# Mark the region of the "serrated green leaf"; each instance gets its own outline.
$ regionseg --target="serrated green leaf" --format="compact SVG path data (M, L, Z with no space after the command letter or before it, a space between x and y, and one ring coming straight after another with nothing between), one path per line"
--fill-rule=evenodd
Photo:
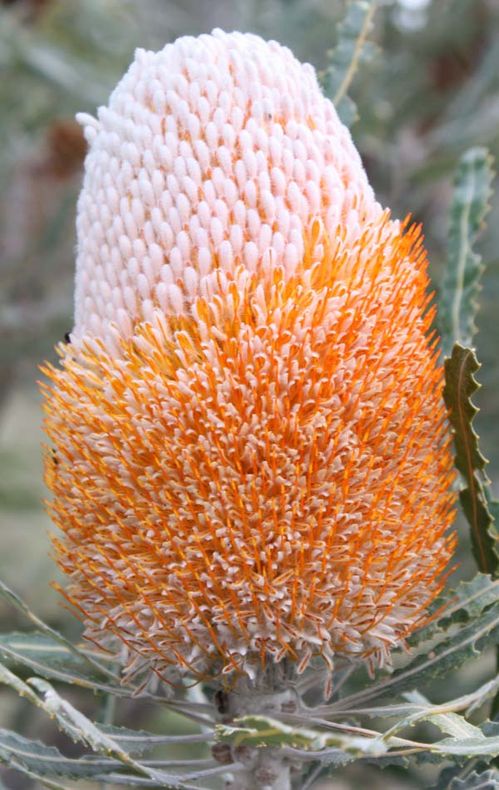
M480 279L484 268L480 256L474 249L478 234L483 225L488 209L493 175L492 158L486 148L472 148L463 155L457 168L453 201L451 206L447 266L442 285L439 315L439 321L444 355L449 354L454 344L471 345L476 329L475 320L478 307L476 299L480 288Z
M117 761L106 759L98 760L91 757L82 756L77 759L67 758L56 748L52 746L47 746L38 740L32 740L6 729L0 729L0 761L7 765L11 764L14 757L16 764L20 763L26 768L35 772L41 776L77 778L91 777L109 770L115 770L121 767Z
M491 494L490 486L488 484L485 488L485 494L487 502L487 507L493 521L488 531L491 538L494 542L496 556L499 556L499 501L494 499Z
M166 788L165 784L129 774L120 773L114 774L110 773L95 777L95 780L100 781L106 785L117 784L121 790L124 786L136 787L145 790L145 788ZM186 780L196 780L204 778L210 778L231 773L236 773L243 768L241 763L230 763L230 764L214 766L213 768L206 769L184 774L183 777ZM210 789L197 785L186 784L183 780L182 784L178 785L179 790L208 790Z
M89 651L85 652L78 649L67 639L40 619L16 593L7 586L4 582L0 580L0 595L12 605L21 612L43 633L67 649L70 653L86 662L94 669L110 678L119 685L120 683L120 677L113 672L101 659L97 660Z
M83 755L76 759L66 757L55 747L46 745L37 740L32 740L6 729L0 729L0 762L19 770L20 766L33 772L39 777L82 779L86 778L103 779L107 776L122 770L122 763L109 758L99 758L92 755ZM145 762L144 766L177 768L181 766L198 769L196 773L205 773L213 769L213 760L196 760L188 758L184 760L160 760ZM148 736L147 743L149 748L166 742L171 743L171 739L158 738L152 745L150 741L150 734L143 733ZM135 784L144 783L144 777L135 777ZM145 739L143 736L140 741L143 752ZM117 742L116 737L112 738Z
M9 767L14 769L38 783L44 787L49 788L49 790L73 790L73 788L69 788L67 785L63 785L49 778L32 771L24 766L13 757L10 762Z
M499 582L488 575L479 572L471 580L462 582L454 589L439 596L430 609L435 618L414 633L407 639L412 655L417 655L418 646L423 645L422 650L427 651L427 642L440 635L455 623L464 623L480 615L487 606L499 600Z
M449 701L442 705L433 705L429 702L418 692L408 693L403 695L408 701L404 703L366 707L359 707L332 711L326 706L320 706L313 710L319 715L327 715L333 712L335 717L354 716L365 716L373 718L409 717L414 714L419 715L429 714L433 715L464 710L467 715L478 708L499 690L499 675L490 680L474 691L470 693Z
M169 699L126 685L108 664L112 664L115 657L100 650L74 645L37 617L17 594L0 581L0 595L10 602L40 628L40 632L6 634L0 637L0 653L7 666L23 665L30 668L43 677L54 679L122 697L134 697L139 695L143 698L159 703L203 725L211 725L212 708L208 705L181 699Z
M183 745L193 743L205 743L210 742L213 738L214 730L208 732L180 735L159 735L143 730L135 730L108 724L99 724L99 728L105 735L109 735L118 745L129 753L134 756L139 756L159 746L166 745Z
M473 350L456 343L453 347L451 355L445 362L446 379L444 393L446 404L450 412L451 423L455 433L456 459L456 466L466 480L470 478L474 470L484 471L487 461L480 451L478 444L478 438L472 424L478 410L471 399L480 387L474 376L481 367Z
M345 125L350 126L358 117L356 106L347 94L355 74L361 62L371 59L375 51L374 45L365 41L370 30L377 0L353 0L349 3L344 19L337 25L337 42L331 54L329 66L322 76L322 82L325 93L333 102L340 118Z
M20 695L42 710L55 720L60 730L76 742L80 742L97 753L114 759L139 775L156 783L158 787L193 790L194 786L186 784L180 776L172 775L137 761L113 736L113 727L94 723L60 696L47 681L39 678L32 678L27 684L0 663L0 682L10 686ZM19 763L19 770L27 771L26 767Z
M479 766L477 766L476 761L471 762L467 761L463 766L461 759L448 766L442 770L435 784L431 786L431 790L450 790L451 787L458 788L465 790L465 785L463 785L467 778L471 780L475 777L481 775L479 772ZM457 779L459 783L457 786L451 783Z
M493 769L480 773L473 772L462 779L458 777L454 777L447 786L446 790L497 790L499 787L499 772Z
M123 684L111 684L96 670L83 659L89 655L101 662L108 660L105 653L96 649L92 650L81 647L76 654L55 640L51 635L37 632L25 633L0 634L0 655L4 659L6 666L22 666L30 668L43 677L122 697L134 696L135 688L130 688ZM178 700L162 698L148 693L142 693L142 697L158 702L175 710L182 715L198 720L201 713L202 724L209 724L209 720L202 718L212 711L211 706L180 699Z
M482 633L484 640L489 642L496 626L494 613L489 619L489 611L492 607L496 612L499 607L499 580L494 580L482 573L477 573L472 580L460 583L457 587L436 603L437 611L441 609L441 615L425 626L410 638L411 651L409 662L388 677L377 682L371 682L367 688L352 694L346 695L332 704L320 706L315 710L319 715L328 716L344 710L358 710L367 701L385 694L398 693L397 687L398 679L411 678L412 669L418 666L420 660L423 672L442 674L438 667L438 656L442 655L443 661L458 664L474 653L473 642L475 634ZM466 640L466 644L459 642L463 636ZM416 687L418 682L414 682L412 688ZM460 652L462 646L464 653Z
M490 574L496 573L499 547L492 530L493 518L488 506L485 490L488 481L484 472L487 461L479 450L478 437L473 426L473 420L478 411L471 398L480 386L473 375L479 370L480 366L473 350L457 343L453 346L451 357L445 360L445 378L444 397L449 413L449 418L453 429L455 450L455 463L466 485L460 492L460 498L463 509L471 528L472 547L479 569Z
M142 776L158 782L160 786L177 788L182 786L181 777L167 774L165 772L150 768L132 758L128 752L97 724L89 719L66 700L62 698L48 682L39 678L31 678L30 685L43 695L43 707L50 715L54 716L61 728L71 737L83 743L97 753L113 757L127 767L134 770Z
M73 654L65 647L46 634L38 633L14 633L0 635L0 654L8 665L21 665L29 668L44 677L53 679L87 688L109 692L113 692L115 687L107 684L105 677L91 667L78 655Z
M419 655L405 667L394 671L392 675L386 679L374 684L363 690L347 696L327 708L327 712L333 714L336 710L356 708L368 700L389 695L392 698L399 695L408 688L414 688L431 678L445 675L448 671L461 665L467 660L476 656L487 644L494 643L499 633L499 601L485 610L481 615L459 630L454 629L454 633L433 645L427 654ZM326 710L322 707L321 712Z

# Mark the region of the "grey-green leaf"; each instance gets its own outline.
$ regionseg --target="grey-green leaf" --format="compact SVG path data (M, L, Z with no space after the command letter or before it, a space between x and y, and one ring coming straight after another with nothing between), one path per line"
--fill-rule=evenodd
M213 731L207 731L200 733L177 735L159 735L143 730L134 730L114 725L104 724L100 724L99 729L105 734L112 737L113 741L130 754L136 756L143 754L159 746L166 745L178 745L180 746L193 743L209 743L213 738Z
M310 754L314 751L316 758L321 759L327 747L333 747L335 752L342 752L356 756L367 755L381 756L388 751L388 745L384 743L381 737L370 737L342 732L322 732L316 729L291 726L281 721L265 716L251 715L236 720L231 724L220 724L216 726L217 739L221 742L226 742L236 745L287 747L294 750L307 750ZM317 723L312 717L311 722Z
M418 652L417 648L422 645L421 651L427 651L427 642L436 638L455 623L463 624L480 615L487 606L499 600L499 582L488 575L479 572L469 581L460 582L456 588L446 592L435 601L431 608L432 620L409 637L408 643L412 650L414 656Z
M71 652L49 635L37 632L27 633L19 633L0 634L0 654L8 665L28 667L44 677L97 690L112 691L114 687L106 684L106 679L80 656Z
M39 678L32 678L29 683L43 695L43 701L45 710L56 718L59 725L68 735L90 747L93 751L110 756L142 775L166 785L176 787L179 783L179 777L168 775L162 772L147 768L133 759L127 751L114 740L112 736L102 730L99 724L94 723L58 694L48 682Z
M473 421L478 410L471 398L480 386L473 375L479 370L480 365L473 350L456 343L453 348L451 356L445 360L445 378L444 397L449 413L449 418L453 429L455 450L455 464L461 474L465 484L460 493L461 504L471 529L472 547L479 569L484 572L494 574L497 568L498 548L496 533L492 530L493 518L487 502L486 489L488 482L485 472L486 460L479 450L478 437L473 426Z
M491 736L493 737L471 738L448 738L438 742L431 747L434 752L444 755L449 755L463 757L476 757L480 756L487 757L495 757L499 755L499 736Z
M16 593L7 586L4 582L0 580L0 595L12 605L21 612L43 633L64 647L72 654L76 657L81 659L93 668L119 684L121 678L113 672L104 662L95 658L89 650L85 652L76 647L67 639L54 629L41 620Z
M432 786L432 790L498 790L499 786L499 772L494 769L490 769L483 772L471 771L466 763L463 768L463 765L447 767L441 773L435 786Z
M480 256L474 248L488 210L493 175L492 158L486 148L477 147L469 150L462 157L457 168L453 200L451 206L447 264L441 290L439 322L444 354L448 356L455 342L471 346L476 331L475 320L478 307L477 298L480 288L480 279L484 268Z
M366 39L371 28L372 20L376 6L376 0L353 0L348 6L344 18L337 26L337 42L331 54L330 62L328 67L322 76L322 83L326 95L331 98L342 121L349 127L357 118L357 109L354 103L348 95L349 88L360 63L371 58L375 49Z
M4 659L5 665L14 667L21 666L28 667L42 677L48 678L123 697L137 696L137 689L119 682L119 676L106 667L106 662L112 666L112 655L108 655L102 651L85 646L76 647L62 638L57 638L51 628L49 631L22 633L15 633L0 635L0 656ZM140 691L141 697L164 705L193 720L209 726L212 711L211 706L182 699L170 699L152 694L145 691ZM3 588L0 581L0 595L7 589L10 601L14 595L18 605L25 607L24 603L7 588ZM117 681L112 682L108 679L109 675ZM106 670L105 677L99 667Z
M121 767L120 763L114 760L106 759L101 760L83 756L77 759L66 758L56 747L46 745L36 740L31 740L7 729L0 729L0 762L10 765L13 760L41 776L79 778L87 778L111 770L115 770Z
M448 790L497 790L499 787L499 771L492 769L479 774L479 773L474 772L463 779L455 776L448 785Z
M414 688L431 678L441 676L475 656L488 644L494 643L499 633L499 601L485 610L481 615L459 630L454 629L451 635L434 645L427 654L419 655L405 667L394 672L390 677L359 692L345 697L328 707L328 713L333 713L337 709L349 709L357 707L368 700L389 695L391 699L409 688Z

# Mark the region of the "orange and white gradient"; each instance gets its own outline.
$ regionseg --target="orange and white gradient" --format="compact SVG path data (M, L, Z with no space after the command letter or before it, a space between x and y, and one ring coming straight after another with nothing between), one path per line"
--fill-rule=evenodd
M453 517L452 462L428 288L427 264L418 227L397 223L376 202L350 135L320 91L312 66L300 64L286 48L253 35L216 31L211 35L181 38L158 53L141 51L96 119L81 115L89 145L83 189L79 200L75 320L71 344L60 348L62 366L46 368L47 481L52 492L51 514L61 533L54 541L58 562L70 579L64 595L81 611L89 637L104 645L115 636L122 642L130 672L148 670L170 680L184 672L203 677L241 672L253 678L267 662L289 659L301 673L316 655L332 667L335 655L380 664L427 616L427 607L439 592L455 539L447 534Z

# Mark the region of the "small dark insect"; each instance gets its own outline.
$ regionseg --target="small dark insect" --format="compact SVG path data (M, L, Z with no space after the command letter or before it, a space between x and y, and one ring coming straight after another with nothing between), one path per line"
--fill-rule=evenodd
M214 696L214 700L215 706L218 712L223 715L229 712L228 695L224 691L218 690Z
M70 344L71 342L71 334L69 331L64 333L64 341L66 344Z
M56 466L59 464L59 460L58 459L56 450L53 448L51 448L52 463Z

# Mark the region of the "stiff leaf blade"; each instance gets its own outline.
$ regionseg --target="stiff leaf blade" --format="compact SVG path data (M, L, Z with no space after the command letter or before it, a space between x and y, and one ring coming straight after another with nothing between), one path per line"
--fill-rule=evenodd
M484 572L493 574L496 572L499 547L496 533L493 528L494 520L487 501L486 489L488 482L485 472L486 460L480 451L477 435L473 426L473 420L478 411L471 398L479 387L474 374L479 370L480 366L473 350L456 343L453 348L451 356L445 360L445 379L444 398L447 406L454 435L455 453L455 464L461 474L465 484L460 493L462 507L471 529L472 547L479 569Z
M364 755L379 756L385 754L389 748L375 732L373 737L366 737L362 735L355 735L345 732L324 732L314 729L291 726L281 721L269 717L254 715L236 719L231 725L223 724L217 725L216 732L218 741L236 746L274 747L279 748L286 747L297 751L306 750L310 755L314 754L317 760L329 755L322 753L330 751L326 747L333 747L335 753L358 756ZM316 720L312 718L311 723L315 724Z
M492 769L479 774L479 773L474 772L463 779L456 777L452 779L448 786L448 790L499 790L499 771Z
M333 714L336 710L357 708L368 700L388 696L392 699L408 689L413 689L430 679L443 676L466 661L477 656L486 645L494 643L499 633L499 601L485 610L481 615L459 630L451 629L452 633L436 644L425 654L419 655L405 667L394 671L390 677L354 694L347 696L330 706L320 708L321 713Z
M48 635L40 632L22 633L15 632L0 635L0 655L8 665L27 667L44 677L53 679L91 689L109 692L114 691L114 687L106 682L107 678L91 667L83 658L71 652L63 645ZM105 654L94 651L95 656L102 656L101 661L106 659Z
M447 591L436 599L431 608L432 619L425 625L417 630L407 640L412 656L428 651L428 641L438 639L454 624L463 624L478 616L490 605L499 600L499 583L488 575L478 572L471 580L460 582L454 590Z
M463 766L453 766L445 768L441 773L436 784L431 790L499 790L499 772L494 769L489 769L482 772L470 771L467 765Z
M0 596L22 613L43 633L64 647L77 658L81 659L91 666L95 670L111 679L118 684L120 683L120 677L101 661L93 657L89 651L82 651L74 645L57 631L41 620L16 593L7 586L4 582L0 580Z
M65 757L58 749L52 746L48 746L37 740L33 740L6 729L0 729L0 761L9 766L14 762L34 772L40 776L48 776L53 778L64 777L76 779L89 778L107 771L121 768L120 762L108 759L96 759L84 756L74 759Z
M484 268L480 256L474 248L488 210L493 174L492 159L486 148L475 147L469 150L462 157L457 168L453 201L451 206L447 265L441 291L439 319L443 350L445 355L449 354L455 342L465 345L471 345L476 331L475 320L478 307L477 298L480 288L480 280Z
M372 21L376 6L376 0L354 0L349 3L344 19L337 26L337 43L331 54L329 66L322 76L323 87L327 96L332 99L341 120L349 127L358 117L356 105L348 95L349 89L356 72L361 62L369 59L373 56L374 47L366 40L371 28Z

